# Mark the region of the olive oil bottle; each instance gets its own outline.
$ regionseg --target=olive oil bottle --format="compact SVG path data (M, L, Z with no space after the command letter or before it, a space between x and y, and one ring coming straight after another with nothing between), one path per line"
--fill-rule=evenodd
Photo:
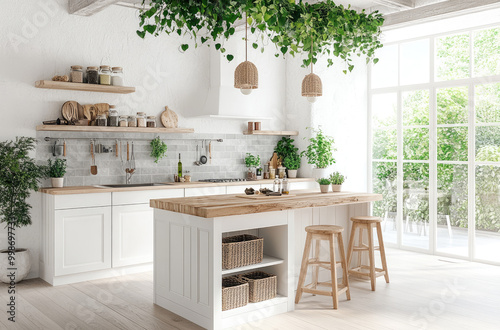
M181 174L183 173L182 169L181 154L179 153L178 171L178 176L180 179L183 175Z

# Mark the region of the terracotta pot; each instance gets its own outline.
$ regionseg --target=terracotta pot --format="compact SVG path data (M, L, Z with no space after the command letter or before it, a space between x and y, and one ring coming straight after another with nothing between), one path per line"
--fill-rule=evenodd
M328 193L330 185L329 184L327 185L320 185L320 189L322 193Z
M62 188L64 185L64 178L51 178L52 187L57 188Z
M12 280L16 283L22 281L27 276L29 272L31 267L31 263L30 254L28 249L16 249L14 257L14 267L9 264L9 255L8 250L0 250L0 280L5 283L11 283ZM15 271L15 278L10 279L9 275L11 271L7 268L17 268Z
M292 170L288 169L288 178L296 178L297 176L297 174L298 170Z
M332 185L332 191L335 192L341 192L342 185L336 185L332 184L331 187Z

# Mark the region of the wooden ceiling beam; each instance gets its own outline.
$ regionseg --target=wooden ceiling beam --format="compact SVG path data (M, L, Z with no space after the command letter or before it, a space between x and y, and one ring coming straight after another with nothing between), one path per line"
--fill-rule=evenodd
M69 13L71 14L83 16L91 16L101 11L109 6L115 4L120 0L69 0Z

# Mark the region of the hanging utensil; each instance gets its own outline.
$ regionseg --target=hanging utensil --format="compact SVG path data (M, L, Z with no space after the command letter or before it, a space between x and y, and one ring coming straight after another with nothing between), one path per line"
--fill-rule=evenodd
M119 156L119 147L118 140L115 140L115 155L117 159Z
M91 151L92 162L91 169L90 171L92 175L97 175L98 171L98 169L95 162L94 145L94 143L92 139L90 147Z
M199 161L202 165L207 163L207 158L205 154L205 148L206 150L205 144L205 140L202 141L202 145L201 152L200 161Z
M63 143L63 155L65 158L67 154L66 151L66 142L64 138Z
M210 164L212 164L212 141L210 141L209 144L209 156Z
M130 164L130 173L134 173L135 171L135 159L134 146L134 142L132 142L131 147Z

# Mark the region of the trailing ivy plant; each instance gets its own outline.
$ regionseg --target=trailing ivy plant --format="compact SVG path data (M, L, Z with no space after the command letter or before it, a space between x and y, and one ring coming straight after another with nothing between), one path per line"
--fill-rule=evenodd
M335 57L343 60L347 64L344 73L354 70L353 57L365 57L367 62L379 62L374 56L377 49L382 47L380 40L381 29L384 19L377 11L372 13L358 12L342 5L336 5L333 0L328 0L311 4L302 1L288 0L151 0L148 7L144 6L140 13L140 29L136 32L142 39L148 34L157 36L163 33L182 36L187 35L194 39L196 48L199 44L213 43L215 48L225 55L230 62L235 56L226 53L223 42L235 34L237 21L247 17L247 21L250 26L250 32L256 36L252 46L256 49L260 47L262 52L269 39L275 45L277 57L288 53L294 55L303 53L307 54L303 61L303 67L315 63L320 56L326 56L328 66L332 65ZM189 44L181 44L181 48L184 52L189 48Z
M156 138L152 140L150 144L151 148L151 152L150 156L155 159L154 162L158 164L159 160L166 156L167 148L167 144L158 137L156 137Z

